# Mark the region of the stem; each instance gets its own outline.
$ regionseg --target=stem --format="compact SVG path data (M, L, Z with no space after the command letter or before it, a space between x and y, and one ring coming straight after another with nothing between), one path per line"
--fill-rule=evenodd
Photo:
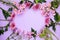
M30 40L30 38L27 39Z
M11 39L9 37L15 33L13 33L5 40Z
M0 19L0 21L10 21L12 20L8 20Z
M1 29L2 27L2 29L6 27L2 26L0 26Z
M28 40L30 40L29 38Z
M36 37L34 37L34 40L36 40Z
M52 38L52 34L50 32L50 39L53 40Z
M60 25L60 23L55 23L56 25Z
M0 21L9 21L8 25L9 23L10 25L11 20L8 20L0 19ZM7 28L4 26L0 26L0 28Z
M19 40L22 40L22 36L20 34L19 36Z
M0 2L2 2L12 6L16 8L17 10L18 8L16 6L9 2L6 2L2 0L0 0Z
M34 1L37 5L38 1L38 0L34 0Z
M48 32L52 34L54 36L55 36L57 40L59 40L59 38L52 32L47 28Z

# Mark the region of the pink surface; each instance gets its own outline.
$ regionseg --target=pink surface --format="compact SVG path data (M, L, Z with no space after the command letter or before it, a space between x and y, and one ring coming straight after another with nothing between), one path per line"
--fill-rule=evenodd
M34 26L35 28L34 29L38 30L38 27L42 28L42 27L40 27L42 25L43 26L44 23L42 23L42 22L44 19L39 13L37 14L37 13L36 14L32 14L32 12L30 12L31 14L29 14L27 13L22 17L21 16L17 16L17 19L19 19L19 20L17 20L16 19L14 21L16 21L17 24L19 22L19 24L16 25L18 26L19 29L19 25L21 25L21 26L26 26L27 27L28 26L28 27L31 26L31 27ZM0 36L0 40L6 40L7 37L13 32L11 31L10 27L9 30L2 35ZM60 38L60 28L59 25L56 26L56 31L55 33L59 39ZM0 7L4 8L5 10L8 10L9 7L0 3ZM2 22L2 21L0 21L0 26L4 25L3 26L6 25L8 22ZM0 19L4 19L4 17L0 9ZM57 10L60 13L60 9L59 9L60 7ZM41 39L37 37L37 40ZM53 30L50 28L51 31L53 32ZM54 40L56 40L55 37L53 37L54 38ZM41 17L43 20L41 20ZM21 21L20 23L19 21ZM38 21L37 23L36 21ZM26 25L24 25L25 23ZM29 18L29 19L26 19ZM26 21L29 20L29 21ZM31 39L32 40L33 38ZM28 22L30 22L28 23ZM31 23L33 23L31 24ZM32 25L32 24L34 24ZM15 1L15 0L14 0ZM16 2L17 2L17 1ZM49 1L48 1L49 2ZM30 10L31 11L31 10ZM26 16L27 15L27 16ZM30 16L29 15L30 15ZM33 16L34 15L34 16ZM29 16L29 17L28 16ZM36 18L35 18L36 17ZM24 18L24 19L23 18ZM39 18L40 18L40 19ZM21 19L21 20L20 20ZM35 19L35 20L34 19ZM39 20L38 19L39 19ZM41 22L40 21L41 21ZM28 25L27 25L28 24ZM40 24L40 25L39 25ZM23 27L22 27L23 28ZM26 28L27 29L27 28ZM24 29L25 30L25 29ZM41 40L42 40L42 39Z

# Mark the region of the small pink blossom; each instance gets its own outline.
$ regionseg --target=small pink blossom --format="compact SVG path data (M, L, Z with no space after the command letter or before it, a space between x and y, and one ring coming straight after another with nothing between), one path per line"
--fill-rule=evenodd
M51 9L50 8L46 8L46 9L48 13Z
M15 16L16 15L12 13L11 16L11 20L13 20L13 19Z
M44 16L46 12L46 10L41 10L42 13L40 13Z
M30 7L31 3L30 2L26 2L28 3L25 3L26 7Z
M15 23L11 22L10 25L10 27L12 30L15 29Z
M14 5L18 8L20 4L16 3L18 2L13 2Z
M47 3L48 8L50 8L51 7L51 3Z
M18 8L19 10L23 10L27 7L26 6L25 4L21 4Z
M36 10L40 8L40 4L35 4L33 7L34 10Z
M21 14L21 10L17 10L19 11L16 13Z
M17 11L17 9L13 9L12 13L17 14L18 9Z
M27 36L28 38L32 38L31 32L27 32Z
M48 27L50 23L50 18L48 16L45 20L45 23Z
M14 5L16 5L16 2L13 2Z

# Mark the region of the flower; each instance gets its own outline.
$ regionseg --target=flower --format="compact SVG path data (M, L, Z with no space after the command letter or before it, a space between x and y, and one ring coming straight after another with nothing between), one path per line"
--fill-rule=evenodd
M41 5L39 4L35 4L33 7L34 11L35 10L39 9Z
M51 7L51 4L50 3L43 3L43 4L40 4L40 3L35 4L30 8L31 4L30 2L22 3L22 4L15 4L18 5L17 7L18 7L18 10L17 9L13 9L12 14L11 16L13 20L12 21L15 21L11 23L11 27L13 30L15 27L16 26L17 29L17 32L21 33L23 37L27 36L28 38L31 38L32 36L31 34L32 34L31 32L31 28L32 28L37 31L37 34L34 35L39 36L39 32L41 30L42 27L45 27L45 25L49 26L50 23L50 16L52 15L52 16L55 16L53 15L56 12L50 8ZM21 30L21 32L18 31L19 28ZM24 13L24 15L21 16L21 14L23 14ZM32 19L35 19L35 20L32 20ZM42 26L42 27L39 26ZM27 14L29 14L27 15ZM24 16L22 17L22 16ZM30 16L28 17L28 16ZM39 17L37 18L37 17ZM31 18L33 18L31 19ZM37 22L39 22L37 23ZM15 25L15 24L17 24ZM37 25L39 25L37 26ZM27 31L29 31L27 32ZM40 32L40 33L42 33ZM37 12L36 11L37 11ZM19 15L19 16L18 16ZM41 17L41 18L40 17ZM14 18L14 19L13 19ZM15 22L15 23L14 22ZM34 34L34 33L33 34Z
M10 27L13 31L15 28L15 23L13 22L10 23Z
M31 3L30 2L26 2L28 3L25 3L26 7L30 7Z
M50 23L50 18L48 17L46 17L45 22L45 23L48 27Z
M11 19L13 19L15 16L16 15L12 13L11 15Z

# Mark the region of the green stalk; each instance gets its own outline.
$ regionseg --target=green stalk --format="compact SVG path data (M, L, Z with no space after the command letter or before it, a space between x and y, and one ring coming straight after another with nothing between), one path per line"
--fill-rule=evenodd
M60 0L55 0L53 1L58 1L60 5Z
M0 19L0 21L10 21L12 20L8 20Z
M38 3L38 0L35 0L36 4Z
M10 5L16 8L17 10L18 8L14 5L13 4L13 3L2 1L4 0L0 0L0 2L2 2L6 4Z
M36 37L34 37L34 40L36 40Z
M59 40L59 38L52 32L47 28L47 30L50 34L51 36L51 34L56 37L57 40Z
M22 0L23 2L25 1L23 0Z
M10 36L5 40L10 40L10 38L8 38L14 34L15 33L11 33Z

